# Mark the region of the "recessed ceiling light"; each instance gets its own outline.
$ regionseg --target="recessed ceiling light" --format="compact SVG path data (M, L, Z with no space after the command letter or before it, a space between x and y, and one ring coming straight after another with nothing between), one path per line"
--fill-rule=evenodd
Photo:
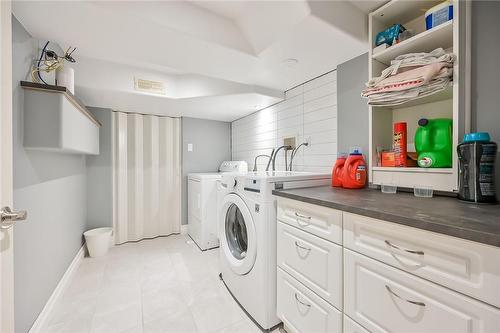
M292 58L288 58L283 61L283 64L288 67L293 67L299 63L298 59Z

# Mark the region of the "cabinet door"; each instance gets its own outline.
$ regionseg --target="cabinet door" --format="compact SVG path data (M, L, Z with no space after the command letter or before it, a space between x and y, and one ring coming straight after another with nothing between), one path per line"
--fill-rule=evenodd
M400 332L411 333L415 332L424 333L432 332L447 333L485 333L500 332L500 310L486 304L440 286L346 249L344 255L345 306L344 310L346 314L371 332Z
M277 276L277 313L279 318L283 321L288 333L338 333L342 332L342 314L332 306L278 267Z
M325 239L338 244L342 244L342 212L337 210L289 199L278 197L278 201L277 216L278 220Z
M334 243L325 240L278 221L277 234L277 262L278 266L291 275L317 294L339 309L342 309L342 248Z
M389 264L393 266L458 291L496 306L500 308L500 248L443 235L349 213L343 213L344 235L344 246L357 252Z
M343 314L343 332L346 333L370 333L367 330L353 320L347 316Z

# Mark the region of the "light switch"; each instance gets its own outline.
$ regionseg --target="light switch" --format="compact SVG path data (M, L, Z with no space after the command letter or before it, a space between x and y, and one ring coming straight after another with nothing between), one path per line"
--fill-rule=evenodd
M193 150L193 144L192 143L188 143L187 146L187 150L188 152L192 152Z

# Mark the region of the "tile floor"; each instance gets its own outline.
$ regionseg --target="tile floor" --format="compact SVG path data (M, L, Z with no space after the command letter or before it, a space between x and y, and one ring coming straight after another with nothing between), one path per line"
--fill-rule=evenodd
M239 307L218 277L218 249L203 252L198 249L188 236L173 235L171 236L122 245L111 248L107 256L100 258L85 258L72 280L53 310L41 333L133 333L154 333L256 333L261 332Z

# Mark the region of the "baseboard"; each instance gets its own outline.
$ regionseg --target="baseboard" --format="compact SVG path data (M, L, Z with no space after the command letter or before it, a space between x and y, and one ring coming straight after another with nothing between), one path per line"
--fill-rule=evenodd
M180 231L181 235L186 235L188 232L188 226L186 223L185 225L181 225L180 227Z
M80 264L85 255L85 243L77 253L73 260L66 271L61 279L36 320L31 328L30 327L29 333L40 333L42 328L43 328L49 318L49 316L57 301L60 298L67 286Z

